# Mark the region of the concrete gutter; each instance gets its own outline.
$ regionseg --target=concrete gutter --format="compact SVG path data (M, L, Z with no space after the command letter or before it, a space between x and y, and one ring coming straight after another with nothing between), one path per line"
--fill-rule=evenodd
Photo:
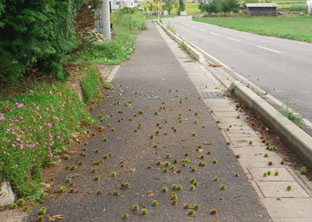
M294 153L300 157L304 164L312 168L312 137L307 134L300 128L288 119L285 117L272 106L251 90L240 82L235 80L234 78L226 78L226 82L224 82L225 78L223 78L217 73L216 78L218 79L225 85L232 94L247 105L250 110L260 116L262 121L273 131L279 136L282 142L288 145L290 149L292 149ZM214 60L210 55L197 47L192 45L181 37L172 32L166 28L163 24L156 21L156 23L160 25L168 35L181 45L183 41L186 46L186 50L192 55L201 63L205 66L206 60L205 56L212 60ZM231 84L228 83L230 79Z
M202 63L205 61L205 58L203 54L198 52L198 50L196 49L182 38L177 35L164 26L163 24L157 21L155 22L162 27L166 33L180 45L183 43L186 45L186 51L187 51L198 61Z

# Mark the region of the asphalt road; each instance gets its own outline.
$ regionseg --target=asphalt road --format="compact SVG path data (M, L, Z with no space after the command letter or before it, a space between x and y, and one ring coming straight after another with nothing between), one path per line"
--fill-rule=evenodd
M176 17L178 18L162 19L165 24L170 24L175 30L179 34L187 40L198 46L228 66L251 82L259 87L285 104L289 104L293 108L297 109L308 120L312 122L312 87L312 44L296 41L258 35L250 33L238 31L198 22L191 21L191 17Z

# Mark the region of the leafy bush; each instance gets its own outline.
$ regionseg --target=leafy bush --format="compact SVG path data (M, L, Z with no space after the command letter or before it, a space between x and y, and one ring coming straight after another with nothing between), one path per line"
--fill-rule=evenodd
M19 78L32 69L38 69L42 74L49 75L53 75L59 79L64 79L68 76L63 70L63 65L68 58L67 53L75 48L78 42L75 36L75 19L76 11L89 0L71 0L37 1L31 0L27 1L5 0L0 2L0 70L0 80L6 82L8 81L17 82Z
M224 12L224 15L226 15L226 13L231 11L236 12L238 11L239 4L238 4L237 0L212 0L208 3L205 3L201 2L198 7L201 11L202 12L206 12L209 14L214 13L216 14L222 11ZM257 1L255 0L254 0L252 1Z
M80 121L90 124L95 122L85 110L85 105L80 101L75 93L70 89L68 85L61 82L51 83L41 83L36 83L33 88L28 89L29 93L10 96L1 100L0 109L0 171L1 177L9 180L12 184L15 192L19 195L36 195L39 189L40 173L43 167L50 165L52 163L54 155L68 150L70 139L70 133L73 131L81 131Z

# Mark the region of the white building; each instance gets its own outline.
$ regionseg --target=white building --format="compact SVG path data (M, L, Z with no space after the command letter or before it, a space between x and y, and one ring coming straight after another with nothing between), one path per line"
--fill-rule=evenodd
M130 8L137 7L138 4L133 1L135 0L111 0L112 9L115 10L121 7L122 7L126 6Z
M307 16L312 15L312 0L307 0L306 5L307 15L309 15Z

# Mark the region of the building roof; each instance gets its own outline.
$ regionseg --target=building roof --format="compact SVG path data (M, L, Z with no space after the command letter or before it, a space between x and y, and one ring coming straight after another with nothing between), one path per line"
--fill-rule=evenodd
M277 7L277 4L275 3L246 3L246 6L249 7Z

